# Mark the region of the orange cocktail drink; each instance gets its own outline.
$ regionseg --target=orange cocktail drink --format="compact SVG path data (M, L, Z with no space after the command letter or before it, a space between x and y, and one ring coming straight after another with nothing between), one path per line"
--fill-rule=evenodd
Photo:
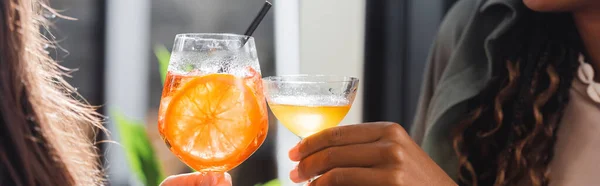
M252 38L244 46L243 41L245 36L214 34L179 34L176 39L163 91L159 113L159 131L169 149L186 164L197 171L206 172L215 172L228 171L239 165L258 149L265 139L268 128L268 120L266 104L263 92L260 72Z

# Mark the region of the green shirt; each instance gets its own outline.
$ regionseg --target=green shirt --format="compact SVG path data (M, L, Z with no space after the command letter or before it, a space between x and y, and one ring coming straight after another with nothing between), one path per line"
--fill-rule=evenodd
M496 40L511 27L526 9L521 0L460 0L451 9L442 23L428 59L421 95L416 116L412 127L411 134L413 138L431 157L440 166L453 178L457 178L458 164L452 145L451 131L467 113L466 101L479 93L490 79L492 70L492 63L497 63L494 51Z

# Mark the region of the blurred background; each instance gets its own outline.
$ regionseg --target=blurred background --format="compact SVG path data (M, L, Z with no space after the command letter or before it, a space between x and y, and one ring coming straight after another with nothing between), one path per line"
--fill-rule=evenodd
M108 116L107 125L111 131L111 135L98 138L113 140L119 143L99 143L110 185L154 185L167 175L190 172L190 170L168 151L157 132L157 114L162 88L159 70L159 61L172 47L175 35L179 33L243 33L263 4L263 0L82 0L50 0L50 4L64 15L78 19L73 21L48 16L56 25L52 31L63 50L58 50L52 54L63 66L77 70L69 80L90 103L103 106L101 112ZM444 14L456 0L273 0L273 7L254 34L263 76L305 73L357 76L361 79L360 91L350 112L341 124L386 120L398 122L408 129L413 117L428 52ZM279 178L280 185L292 185L287 176L295 164L287 160L287 150L298 142L298 138L283 127L279 127L275 118L271 116L269 133L266 141L251 158L231 172L236 186L255 185Z

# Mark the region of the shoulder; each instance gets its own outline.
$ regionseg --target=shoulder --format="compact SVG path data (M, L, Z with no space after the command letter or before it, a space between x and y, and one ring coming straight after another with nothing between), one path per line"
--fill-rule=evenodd
M462 34L469 23L471 19L475 14L479 7L482 0L459 0L451 7L445 16L440 26L437 37L437 41L446 45L450 45L455 46L462 37Z
M445 16L440 26L436 41L446 45L456 46L460 40L470 37L485 37L490 34L494 29L505 29L509 25L505 25L498 27L501 20L507 19L507 14L513 14L513 16L509 16L514 22L517 13L526 9L522 3L522 0L458 0L449 10ZM470 32L468 28L482 28L480 29L474 29ZM473 33L478 31L488 31L484 33Z
M481 0L459 0L452 6L446 14L439 27L428 58L428 63L426 71L430 72L429 76L431 76L429 80L430 86L435 87L441 81L442 75L450 62L450 59L457 49L464 37L472 37L474 33L467 33L468 28L472 26L471 21L476 14Z
M494 54L490 48L494 48L492 40L496 35L501 34L510 27L509 23L514 21L508 15L515 10L521 0L458 0L447 13L439 28L428 58L421 90L421 96L418 106L418 111L413 123L416 139L425 138L430 129L434 127L440 116L447 114L450 106L463 102L470 97L481 88L480 84L488 80L491 69L491 60ZM462 89L456 87L459 85L463 86L470 85ZM441 124L451 124L452 121L445 121ZM461 112L454 109L454 113ZM507 8L496 8L498 7L509 7ZM471 94L463 94L467 92Z
M439 27L430 57L435 72L434 76L438 78L443 78L446 70L450 70L449 75L455 73L469 64L484 60L486 60L487 55L492 53L486 45L491 38L496 38L510 27L510 23L515 21L514 16L507 16L517 11L522 6L520 5L521 0L459 0L450 8ZM453 70L447 69L448 65L457 66ZM452 61L455 56L457 61L454 64ZM474 58L478 60L465 60Z

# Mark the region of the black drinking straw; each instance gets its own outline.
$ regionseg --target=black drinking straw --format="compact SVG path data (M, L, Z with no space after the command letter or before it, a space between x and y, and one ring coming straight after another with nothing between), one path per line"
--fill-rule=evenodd
M248 36L242 41L242 45L243 47L252 35L268 12L272 5L268 0L266 0L262 8L251 24L246 31L244 35Z

